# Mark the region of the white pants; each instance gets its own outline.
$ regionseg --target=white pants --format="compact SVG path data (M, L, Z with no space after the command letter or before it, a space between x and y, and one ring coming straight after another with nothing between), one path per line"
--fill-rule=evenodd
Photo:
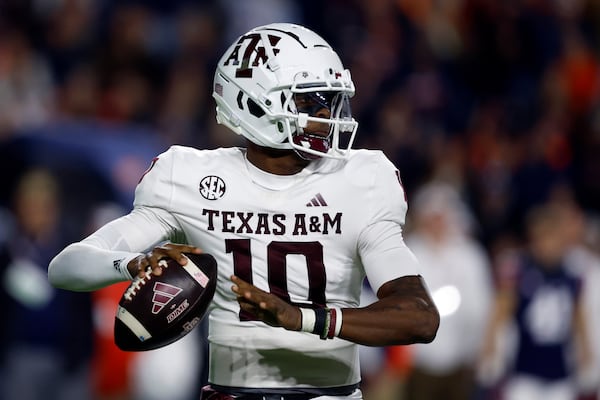
M505 385L503 390L504 394L503 399L506 400L575 400L577 395L576 391L572 383L566 380L551 382L525 376L516 376L509 379Z
M346 396L321 396L313 398L312 400L363 400L362 392L360 389L356 389L354 392Z
M363 400L363 396L361 390L357 388L351 394L347 395L337 396L327 395L315 397L310 400ZM218 392L208 384L202 391L201 400L205 399L209 399L216 395L213 394ZM233 400L235 399L235 396L226 395L222 392L220 396L222 398L229 398ZM285 395L277 396L277 398L285 399ZM273 398L273 395L268 396ZM256 394L257 397L260 394ZM219 395L216 396L219 397Z

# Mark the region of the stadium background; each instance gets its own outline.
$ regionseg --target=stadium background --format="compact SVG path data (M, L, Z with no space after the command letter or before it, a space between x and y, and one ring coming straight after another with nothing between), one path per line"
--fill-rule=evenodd
M558 198L574 202L585 215L590 248L599 252L598 221L600 205L600 3L593 0L447 0L297 0L131 1L91 0L0 0L0 205L3 209L0 239L10 237L14 194L22 178L33 169L42 168L56 177L60 194L61 226L65 241L77 240L88 233L100 211L130 209L135 184L153 157L173 143L208 148L241 144L239 139L215 123L211 86L215 62L235 37L254 26L275 21L299 22L315 30L333 45L352 74L358 90L351 107L360 125L356 146L383 149L399 168L409 199L425 184L434 181L448 182L460 193L475 221L473 234L492 260L499 252L522 241L524 218L531 208ZM394 367L409 368L409 357ZM385 354L380 368L388 368Z

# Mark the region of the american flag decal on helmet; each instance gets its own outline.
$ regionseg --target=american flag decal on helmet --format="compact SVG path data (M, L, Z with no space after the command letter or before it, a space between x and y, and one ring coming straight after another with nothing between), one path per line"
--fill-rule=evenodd
M152 308L152 313L157 314L175 297L184 289L168 284L161 282L156 282L153 288L153 292L154 292L152 300L153 305Z
M223 96L223 87L220 83L216 83L215 86L214 90L219 96Z

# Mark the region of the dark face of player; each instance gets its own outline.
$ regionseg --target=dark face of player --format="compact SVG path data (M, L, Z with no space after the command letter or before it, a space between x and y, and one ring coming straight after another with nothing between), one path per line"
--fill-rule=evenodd
M311 117L327 120L331 117L331 110L337 94L336 92L313 92L309 93L298 93L294 95L294 100L298 113L304 113ZM327 153L331 146L331 127L329 123L322 121L309 120L306 125L302 130L302 132L294 136L294 143L320 152ZM317 155L301 152L300 156L310 160L320 158Z

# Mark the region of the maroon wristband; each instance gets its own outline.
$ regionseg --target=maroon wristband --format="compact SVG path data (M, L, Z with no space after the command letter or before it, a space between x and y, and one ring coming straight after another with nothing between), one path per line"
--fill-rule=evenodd
M329 310L330 312L330 321L328 329L327 338L332 339L335 337L335 331L337 315L336 309L333 308Z

